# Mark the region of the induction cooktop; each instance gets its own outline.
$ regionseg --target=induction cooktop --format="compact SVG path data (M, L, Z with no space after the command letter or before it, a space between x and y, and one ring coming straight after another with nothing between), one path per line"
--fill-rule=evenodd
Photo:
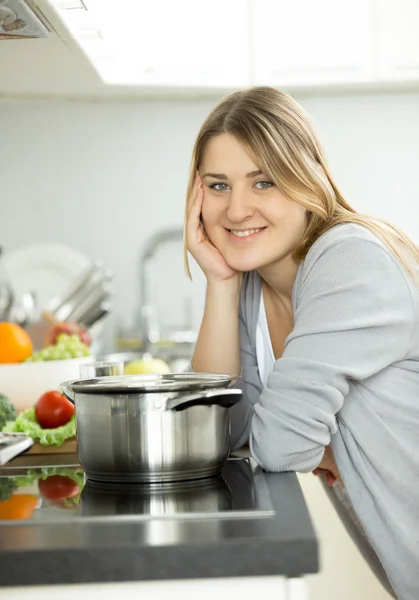
M250 458L230 458L225 464L221 476L185 482L158 484L131 483L121 484L101 484L87 479L81 467L76 465L65 465L16 469L11 466L0 467L0 525L33 525L95 521L136 521L170 519L231 519L266 518L275 514L263 470Z

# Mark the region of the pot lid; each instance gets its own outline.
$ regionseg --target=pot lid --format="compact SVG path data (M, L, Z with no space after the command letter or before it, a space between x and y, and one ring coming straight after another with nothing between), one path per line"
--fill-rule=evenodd
M229 375L221 374L197 373L169 373L165 374L129 375L115 376L107 376L96 378L75 380L62 383L61 387L66 387L77 393L98 394L117 393L121 394L136 393L189 391L213 388L223 388L227 387L237 379Z

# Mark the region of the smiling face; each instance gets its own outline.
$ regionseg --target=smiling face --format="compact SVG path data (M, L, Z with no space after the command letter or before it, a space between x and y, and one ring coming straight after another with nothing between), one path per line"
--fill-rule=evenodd
M202 220L209 239L220 252L230 267L238 271L258 270L290 259L295 245L303 233L306 223L306 209L285 196L256 165L241 143L232 134L224 133L210 139L205 148L199 170L204 188L204 199L202 211Z

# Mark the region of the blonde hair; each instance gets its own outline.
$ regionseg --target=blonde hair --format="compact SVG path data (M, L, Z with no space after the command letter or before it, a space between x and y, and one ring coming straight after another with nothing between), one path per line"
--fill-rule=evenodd
M337 187L328 169L322 149L310 120L298 103L288 94L273 88L263 86L233 93L224 98L209 115L201 127L193 149L187 193L187 200L192 192L195 176L200 166L206 145L210 139L223 133L232 134L241 142L260 170L289 198L307 208L307 224L303 235L294 248L293 257L299 261L304 259L314 242L331 227L343 223L355 223L366 227L378 236L392 251L412 276L417 276L406 255L406 251L419 264L419 248L398 228L385 220L358 213L348 204ZM187 273L191 276L185 238L185 266Z

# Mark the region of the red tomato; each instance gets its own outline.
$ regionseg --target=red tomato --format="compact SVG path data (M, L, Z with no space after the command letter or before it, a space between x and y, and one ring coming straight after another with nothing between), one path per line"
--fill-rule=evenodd
M52 475L45 479L40 479L38 482L39 489L42 496L50 500L59 500L72 497L76 495L80 492L80 488L70 477L57 474L58 475Z
M42 428L56 428L69 422L74 413L74 405L61 393L57 391L47 391L38 400L35 406L35 417L37 421Z

